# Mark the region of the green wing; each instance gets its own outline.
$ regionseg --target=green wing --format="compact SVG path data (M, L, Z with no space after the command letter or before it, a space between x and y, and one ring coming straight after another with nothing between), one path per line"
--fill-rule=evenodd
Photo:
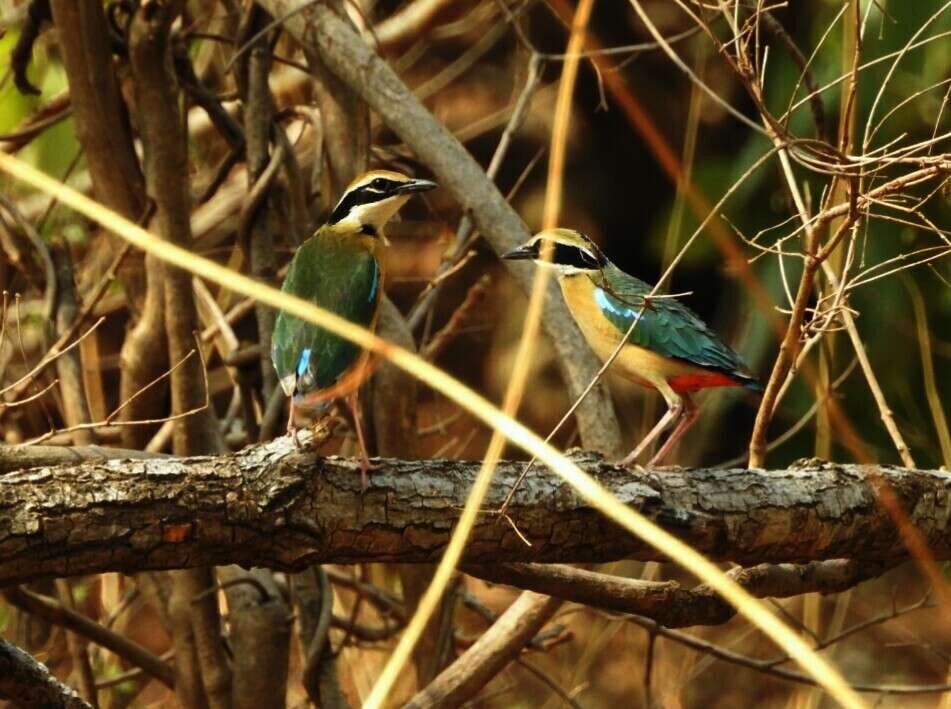
M630 336L628 342L668 357L682 360L702 368L721 373L753 389L758 389L759 385L737 353L723 343L711 329L689 308L673 298L653 299L640 316L640 321ZM603 271L600 283L596 282L595 297L607 319L621 332L627 332L639 314L651 289L648 284L625 273L610 263Z
M379 300L381 274L377 259L356 241L318 233L303 244L294 255L282 291L315 303L354 323L369 327L373 323ZM281 311L276 319L272 340L271 359L287 394L299 396L331 387L357 362L362 350L358 346L322 328Z

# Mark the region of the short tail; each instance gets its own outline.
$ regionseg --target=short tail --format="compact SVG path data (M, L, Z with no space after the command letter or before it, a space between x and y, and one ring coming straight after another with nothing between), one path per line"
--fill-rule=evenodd
M761 382L755 377L748 375L739 375L735 378L741 385L751 391L758 393L763 393L765 388Z

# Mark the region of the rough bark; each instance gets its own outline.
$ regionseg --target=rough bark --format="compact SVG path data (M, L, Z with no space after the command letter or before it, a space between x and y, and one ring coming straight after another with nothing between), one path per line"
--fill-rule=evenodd
M328 69L362 98L435 174L441 186L450 191L497 253L508 251L529 238L527 227L472 157L451 133L438 122L387 64L374 53L345 22L326 6L301 0L262 0L261 4L275 17L287 17L285 27L306 50L317 54ZM561 367L572 397L579 395L598 371L599 364L585 342L555 287L552 283L542 321L557 350ZM620 432L609 395L602 385L593 389L579 409L577 416L582 439L586 447L612 454L620 453ZM506 262L507 266L525 292L531 288L532 268L517 262Z
M89 704L82 700L74 690L60 682L50 674L49 670L21 649L0 638L0 699L10 700L16 705L33 707L39 709L91 709Z
M0 583L23 582L43 577L235 563L295 571L314 563L431 562L439 558L478 469L478 462L385 460L370 475L368 490L361 495L358 468L354 461L297 451L287 437L231 455L92 463L31 469L0 476ZM574 459L620 499L712 558L747 564L848 558L886 562L908 556L887 513L877 505L874 488L880 479L889 485L938 561L951 559L951 477L946 472L806 462L801 467L776 471L667 469L644 473L617 468L590 454L578 454ZM578 498L567 484L543 470L529 474L514 499L509 515L533 546L526 547L509 525L488 514L478 521L463 559L466 564L517 561L577 563L622 559L663 559L663 555L619 529ZM497 508L524 463L503 462L485 505Z

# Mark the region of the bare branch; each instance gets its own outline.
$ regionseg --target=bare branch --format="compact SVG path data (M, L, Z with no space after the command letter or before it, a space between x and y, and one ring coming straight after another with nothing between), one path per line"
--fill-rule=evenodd
M357 464L349 459L323 458L296 449L287 437L231 455L81 464L40 468L0 475L0 518L8 520L0 529L0 583L15 583L58 575L175 568L192 565L234 563L295 571L316 562L345 563L372 561L431 562L441 554L478 469L478 462L383 460L361 496ZM876 504L876 480L885 481L938 560L951 559L949 478L941 473L888 467L835 465L813 461L785 471L665 469L631 478L630 471L607 464L593 455L576 455L575 460L619 498L712 558L747 564L843 558L884 562L906 559L909 554L888 513ZM646 560L662 558L656 551L616 528L584 504L565 483L541 470L527 477L508 510L530 547L495 515L482 516L462 559L468 564L520 561L575 563L630 558ZM502 463L485 504L497 509L524 464Z
M734 609L705 585L688 590L675 581L658 582L619 577L558 564L502 564L463 567L463 571L484 580L505 584L612 611L628 613L648 617L667 627L725 624L736 613ZM836 593L851 587L864 580L881 575L889 565L879 563L838 559L802 565L782 564L778 565L764 564L749 568L736 567L729 574L748 591L758 597L789 597L811 592Z
M797 672L773 666L772 661L749 657L681 631L668 629L648 619L633 617L630 621L662 636L729 663L746 667L782 679L815 687L815 682L809 677ZM897 685L856 683L850 685L855 691L902 695L919 694L935 694L951 691L951 684L917 685Z
M414 709L432 706L457 707L471 698L519 654L522 650L562 604L561 600L525 591L479 640L423 690L410 700L405 706Z
M21 706L47 707L51 709L91 709L90 705L84 701L73 689L61 683L52 676L48 669L25 652L0 637L0 698L9 700Z
M11 604L29 613L72 631L106 648L147 672L156 679L171 688L175 686L174 674L170 666L145 648L131 640L108 629L85 616L67 608L51 598L20 588L8 588L3 591L4 599Z

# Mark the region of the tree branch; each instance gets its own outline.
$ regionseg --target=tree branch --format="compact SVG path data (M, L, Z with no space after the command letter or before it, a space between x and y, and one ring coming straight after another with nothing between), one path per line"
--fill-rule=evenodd
M133 641L103 626L82 614L67 608L53 599L21 588L8 588L3 591L3 597L10 604L30 614L67 629L96 643L144 670L149 674L170 688L174 686L174 674L170 666L145 648Z
M51 15L58 29L57 42L68 79L75 131L83 150L95 194L99 201L133 221L139 219L146 204L144 178L136 155L128 112L114 67L104 4L95 0L50 0ZM140 309L145 295L141 261L136 257L124 261L119 270L120 279L136 310ZM94 268L90 269L89 282L95 283L98 274L106 269L117 246L117 237L110 235L108 239L113 248L98 248L92 251Z
M113 448L95 445L83 446L48 446L40 445L23 447L7 445L0 445L0 475L18 470L34 467L61 465L69 465L86 461L101 461L113 459L151 459L168 457L163 454L151 453L130 449Z
M471 698L514 659L562 604L562 600L527 592L522 594L479 640L423 690L410 700L404 707L415 709L434 706L445 707L458 707Z
M187 141L179 105L180 90L172 73L171 28L181 12L183 3L171 0L141 4L133 15L129 32L129 52L140 124L147 193L156 205L155 230L165 241L187 248L191 245L189 180ZM173 640L179 698L187 705L219 709L231 707L231 673L221 640L221 622L216 598L208 595L196 604L192 599L216 584L213 570L188 564L188 571L176 571L173 575ZM212 413L204 402L208 389L195 385L205 378L204 362L187 356L193 350L198 323L191 273L163 264L160 269L164 294L164 322L170 361L184 364L171 370L170 387L174 422L173 449L178 454L208 453L225 449ZM196 668L200 669L201 687L197 683Z
M730 649L714 644L695 636L679 631L667 629L653 621L634 616L629 621L659 635L723 661L748 668L780 679L816 687L815 679L801 673L774 666L772 660L764 660L740 654ZM908 685L892 684L849 683L855 691L877 693L890 695L935 694L951 691L951 684Z
M369 488L361 495L357 464L349 459L324 458L296 449L287 437L233 455L89 463L24 470L0 476L0 584L20 583L44 577L230 564L300 570L313 563L431 562L440 556L478 470L479 462L386 460L371 474ZM951 559L951 478L946 473L881 466L838 465L811 460L794 469L772 471L667 469L639 474L609 464L591 454L579 453L573 458L620 499L713 559L749 564L848 558L884 562L902 560L908 555L886 511L877 504L873 487L878 479L887 482L938 561ZM581 501L567 484L541 469L529 475L513 500L509 516L532 546L526 546L509 524L488 513L478 521L463 560L470 564L522 561L576 563L621 559L660 559L658 552L617 528ZM502 462L486 505L496 510L525 463Z
M47 668L38 662L30 655L0 637L0 699L7 699L20 706L72 709L90 709L90 705L83 701L73 689L61 683L52 676Z
M481 579L542 593L606 610L643 616L668 627L684 627L696 625L713 625L725 623L735 615L735 609L705 584L689 590L673 580L658 582L620 577L559 564L504 564L464 566L462 570ZM833 593L845 590L867 579L881 575L891 565L877 562L859 562L843 558L800 565L786 564L763 564L750 568L737 567L727 573L754 596L781 598L812 592Z

